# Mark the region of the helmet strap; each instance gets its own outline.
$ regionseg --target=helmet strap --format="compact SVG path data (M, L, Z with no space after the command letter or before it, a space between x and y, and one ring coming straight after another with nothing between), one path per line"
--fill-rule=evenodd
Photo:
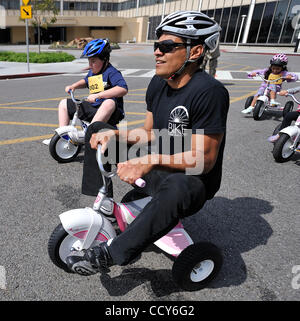
M173 80L182 74L184 70L188 65L197 61L203 57L205 53L205 49L204 49L202 54L196 59L188 59L190 58L191 46L191 39L187 39L187 44L186 49L187 47L186 55L186 59L182 66L172 75L167 79L169 80Z
M106 57L103 61L103 65L99 73L100 74L102 74L104 72L107 67L109 63L108 59Z

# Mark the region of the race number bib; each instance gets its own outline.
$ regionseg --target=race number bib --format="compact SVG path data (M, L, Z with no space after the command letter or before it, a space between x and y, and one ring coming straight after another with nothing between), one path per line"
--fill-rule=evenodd
M282 74L278 75L271 73L268 78L268 80L271 80L272 82L272 84L278 85L282 84L283 80L284 79L280 79L281 75Z
M104 86L102 74L99 75L93 76L92 76L88 78L89 89L89 93L92 94L97 93L103 91L104 91Z

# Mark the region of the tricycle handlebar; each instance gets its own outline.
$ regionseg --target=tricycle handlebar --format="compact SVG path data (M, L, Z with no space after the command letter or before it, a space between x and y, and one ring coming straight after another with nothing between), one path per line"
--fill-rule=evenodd
M101 146L102 145L98 144L96 155L96 157L99 167L101 174L105 177L111 178L117 174L117 168L116 168L110 172L107 172L104 168L102 160ZM135 181L135 185L142 188L145 187L146 182L141 178L139 178Z
M286 96L291 97L296 103L300 105L300 101L298 101L294 95L289 93L287 94L286 95Z
M284 80L288 80L287 79L286 77L279 77L276 79L269 80L264 78L262 75L258 74L254 76L248 75L248 78L252 78L256 76L258 76L264 81L268 83L278 82L277 81L282 79ZM294 80L295 78L293 77L289 80Z

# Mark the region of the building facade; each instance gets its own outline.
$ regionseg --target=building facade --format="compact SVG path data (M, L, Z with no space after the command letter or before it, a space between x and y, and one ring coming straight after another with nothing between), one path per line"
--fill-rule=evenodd
M222 26L221 43L226 44L234 44L239 40L242 44L263 45L277 45L294 46L300 30L300 0L124 0L94 0L78 1L60 0L55 2L58 12L57 21L46 30L42 30L42 43L48 43L59 40L70 41L77 37L107 37L113 42L124 42L128 41L143 42L154 40L156 27L164 16L177 10L200 10L216 20ZM21 43L25 41L25 33L24 22L19 20L21 0L0 0L0 5L5 11L5 29L0 29L0 43ZM31 26L30 35L30 43L36 43L36 30ZM0 14L0 19L4 18Z

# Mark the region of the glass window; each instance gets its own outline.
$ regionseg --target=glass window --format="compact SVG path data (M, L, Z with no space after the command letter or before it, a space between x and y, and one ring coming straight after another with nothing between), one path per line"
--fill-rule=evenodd
M224 8L223 10L223 14L221 24L221 28L222 28L220 40L222 42L224 42L226 33L227 26L230 13L230 8Z
M222 12L222 9L216 9L215 11L214 20L219 23L220 21L221 16Z
M81 10L81 2L75 2L74 5L74 10Z
M242 6L240 11L238 19L237 26L234 38L234 42L237 42L238 37L240 30L242 19L242 15L248 15L249 7L249 6L244 5L246 6ZM246 20L247 18L244 19L243 29L241 33L241 37L239 41L241 41L243 36L243 31L245 30Z
M232 10L229 24L227 32L226 41L227 43L233 42L234 35L236 27L239 11L240 8L238 7L233 7Z
M100 7L102 12L103 11L107 11L107 3L105 2L101 2Z
M268 41L268 43L277 43L279 42L279 38L283 23L286 11L288 7L289 0L280 0L282 1L278 1L278 3L275 14L274 13L274 18L270 34Z
M59 1L55 1L54 3L57 10L60 10L60 2Z
M11 28L8 28L4 29L0 29L0 43L6 43L4 44L10 43L11 39L10 35L11 31ZM4 5L2 4L0 3L0 5Z
M292 0L290 5L288 15L287 15L283 31L280 41L280 43L290 43L294 40L292 39L294 32L294 28L292 24L292 22L293 18L300 12L293 12L292 14L293 8L297 5L299 5L299 0Z
M149 28L149 35L148 39L156 39L155 30L157 26L158 26L161 21L161 16L151 16L153 17L149 17L149 23L150 21Z
M81 10L88 10L88 6L86 5L89 3L85 2L81 2Z
M247 42L250 43L254 43L256 42L256 38L258 33L261 19L265 4L266 3L258 3L260 4L256 4L255 7L251 23L248 37Z
M206 14L208 15L206 16L212 17L210 18L214 17L214 10L208 10Z
M258 43L266 43L272 20L274 14L274 10L276 5L276 2L270 2L266 4L266 5L260 30L258 39L257 40Z
M20 9L20 1L18 0L1 0L0 3L0 5L4 6L5 9L11 9L16 10Z

